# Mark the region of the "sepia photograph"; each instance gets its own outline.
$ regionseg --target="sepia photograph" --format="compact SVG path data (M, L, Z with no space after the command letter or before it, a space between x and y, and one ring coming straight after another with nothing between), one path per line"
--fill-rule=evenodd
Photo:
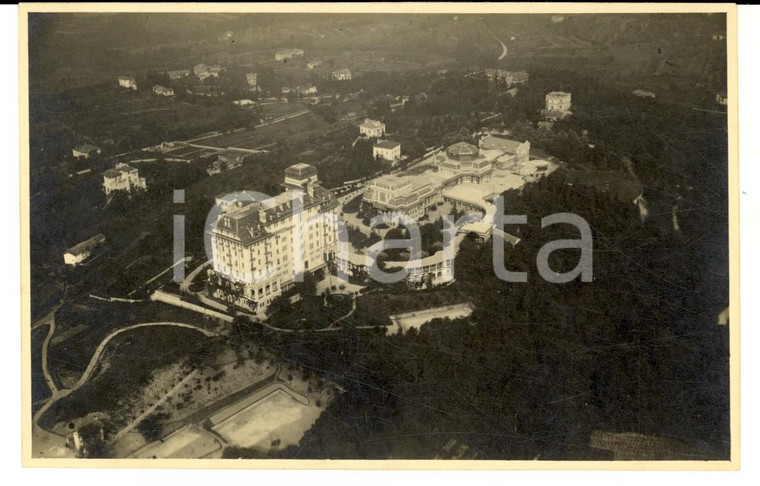
M737 469L739 456L738 157L736 6L715 4L475 4L400 4L359 5L29 4L20 8L23 460L30 467L93 467L535 469Z

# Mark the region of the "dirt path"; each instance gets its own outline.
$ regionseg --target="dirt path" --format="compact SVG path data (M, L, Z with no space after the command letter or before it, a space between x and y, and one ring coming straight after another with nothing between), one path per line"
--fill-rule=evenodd
M48 323L49 327L48 332L43 343L41 352L42 370L46 381L53 397L59 390L48 369L48 352L49 346L55 332L56 326L55 321L54 310L50 315Z
M198 373L198 369L195 369L182 380L158 400L118 432L116 433L111 442L115 442L131 431L168 399L172 396L186 383Z

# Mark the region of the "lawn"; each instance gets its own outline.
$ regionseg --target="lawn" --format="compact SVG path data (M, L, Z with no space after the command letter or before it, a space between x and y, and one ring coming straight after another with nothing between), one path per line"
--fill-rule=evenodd
M201 144L216 147L235 147L252 149L270 144L274 141L286 141L290 142L306 140L310 136L327 131L330 125L317 115L313 113L308 113L301 116L296 117L277 123L239 132L225 134L203 140Z
M266 450L274 446L285 447L298 444L304 434L316 420L321 413L321 409L313 404L306 405L298 401L284 389L278 389L270 394L245 408L214 428L217 433L226 439L229 444L240 447L254 447Z
M281 103L263 104L262 109L267 116L275 117L280 117L302 111L308 106L301 102L289 102L287 103Z

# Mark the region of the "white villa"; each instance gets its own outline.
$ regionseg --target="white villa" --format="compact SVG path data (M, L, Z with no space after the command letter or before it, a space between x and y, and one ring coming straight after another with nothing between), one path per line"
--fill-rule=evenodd
M554 91L547 94L545 98L545 110L544 114L546 119L553 120L564 118L566 116L571 114L571 93Z
M253 72L249 72L251 73L246 73L246 80L248 85L250 89L257 89L258 85L257 84L257 73Z
M109 195L115 191L126 191L128 194L134 190L146 189L146 183L145 179L140 177L137 169L125 163L118 163L115 168L106 170L103 175L104 179L103 185L106 195Z
M167 97L172 96L175 94L173 88L170 88L159 85L155 85L152 89L154 93L154 94Z
M118 80L119 86L125 88L134 90L138 89L136 81L134 77L126 76L119 76Z
M85 144L77 146L72 149L72 155L75 157L80 157L89 158L93 153L97 154L101 154L101 148L93 144L85 143Z
M99 234L70 248L64 252L64 262L66 265L77 266L89 258L92 254L95 248L105 243L106 239L103 234Z
M184 78L189 76L191 72L189 69L184 69L180 70L173 70L167 71L167 74L170 80L175 80Z
M385 133L385 124L379 121L369 119L365 119L364 123L359 126L360 133L365 136L369 138L377 138L383 136Z
M382 140L373 145L373 157L380 158L396 163L401 157L401 144L397 142Z
M351 71L347 68L341 68L343 69L336 70L331 73L332 79L340 81L351 80L352 76Z

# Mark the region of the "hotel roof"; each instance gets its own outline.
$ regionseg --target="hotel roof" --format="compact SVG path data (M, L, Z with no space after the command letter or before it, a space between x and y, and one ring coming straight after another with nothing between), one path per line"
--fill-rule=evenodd
M389 188L395 188L403 186L411 183L411 179L408 177L402 177L395 175L390 174L388 175L384 175L373 180L371 183L377 185Z
M317 169L310 165L303 163L297 163L285 169L285 176L297 179L303 179L308 177L317 175Z
M236 207L220 217L214 226L214 232L219 235L234 239L244 244L248 244L253 241L271 235L266 229L267 225L288 216L293 215L295 195L292 191L288 190L274 197ZM316 186L313 195L300 193L303 202L301 207L305 210L318 204L323 208L337 205L335 198L327 189Z

